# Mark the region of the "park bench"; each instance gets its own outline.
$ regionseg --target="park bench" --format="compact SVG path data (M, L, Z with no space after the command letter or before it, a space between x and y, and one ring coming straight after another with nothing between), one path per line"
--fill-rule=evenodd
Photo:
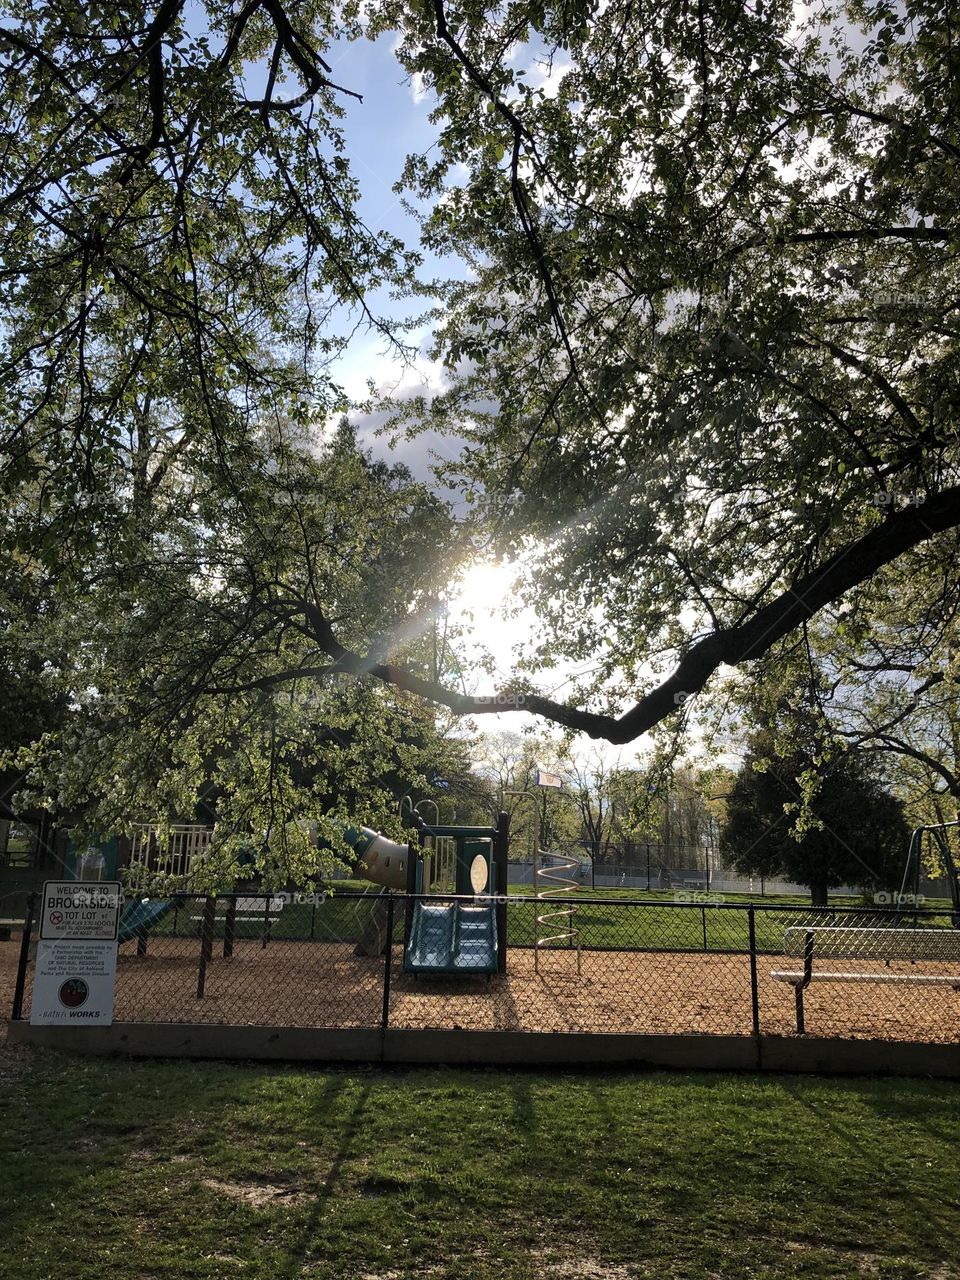
M213 925L222 918L227 955L235 935L247 927L266 944L283 908L285 899L282 895L252 895L217 900L218 913ZM203 928L204 914L195 914L190 918L197 923L198 931Z
M804 990L814 982L869 983L892 985L944 986L960 991L960 972L944 973L914 972L890 969L891 963L914 964L918 961L960 962L960 930L944 928L912 928L863 926L801 925L786 928L784 932L784 955L803 959L803 969L773 970L770 977L793 985L796 999L797 1033L804 1033ZM814 960L883 961L886 968L865 971L856 965L834 966L828 970L814 969Z

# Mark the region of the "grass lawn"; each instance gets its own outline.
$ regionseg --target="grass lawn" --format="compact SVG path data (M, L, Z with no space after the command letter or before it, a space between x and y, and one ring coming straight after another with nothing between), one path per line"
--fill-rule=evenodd
M341 1280L600 1280L763 1277L960 1277L960 1145L960 1091L941 1082L764 1078L710 1074L580 1074L432 1069L318 1070L246 1065L100 1062L35 1053L0 1058L0 1203L3 1215L0 1274L5 1280L158 1280L175 1277Z
M675 893L582 888L570 899L577 904L577 924L583 945L594 947L746 952L749 948L747 911L720 909L713 902L674 905ZM312 938L321 941L356 942L377 901L376 896L358 897L357 881L337 886L334 895L316 904L288 902L271 926L271 936L277 940ZM805 912L776 912L777 905L809 907L802 899L736 898L722 899L716 894L716 901L756 902L756 933L758 950L771 954L782 954L785 925L802 923ZM197 935L202 905L192 900L178 912L165 918L155 930L158 935L173 933ZM510 909L508 931L513 945L531 945L534 937L534 905L518 903ZM258 914L237 920L237 937L259 936L264 924ZM945 914L924 922L931 927L950 927L950 917ZM511 898L532 894L530 886L511 886ZM225 902L221 900L215 936L222 937ZM862 901L846 899L831 904L864 907ZM628 905L638 900L653 904L640 909ZM396 938L401 938L400 913L398 908Z

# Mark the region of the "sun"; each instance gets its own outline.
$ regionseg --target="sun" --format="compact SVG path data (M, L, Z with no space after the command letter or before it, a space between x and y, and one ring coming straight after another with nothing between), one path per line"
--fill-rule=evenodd
M459 632L463 656L468 660L482 663L501 680L508 679L525 651L529 650L537 629L536 611L518 600L518 592L525 578L525 566L522 560L496 560L491 558L474 560L450 585L447 601L447 615L451 623Z
M452 586L449 604L451 617L476 620L504 612L514 603L514 588L522 572L516 563L504 561L482 560L471 565Z

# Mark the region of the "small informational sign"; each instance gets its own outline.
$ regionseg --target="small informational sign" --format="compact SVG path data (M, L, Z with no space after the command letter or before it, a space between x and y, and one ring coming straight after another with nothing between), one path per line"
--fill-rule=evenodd
M560 776L538 768L536 771L536 785L540 787L558 789L562 789L563 782Z
M112 1024L117 958L117 942L41 941L38 946L31 1010L31 1023L35 1025L66 1024L106 1026Z
M120 882L48 882L43 887L40 929L31 1006L31 1023L35 1025L65 1024L106 1026L112 1024L117 959L119 914L122 901Z
M117 939L121 894L120 882L89 881L46 881L43 886L42 909L40 924L40 939L45 940L96 941L109 941Z

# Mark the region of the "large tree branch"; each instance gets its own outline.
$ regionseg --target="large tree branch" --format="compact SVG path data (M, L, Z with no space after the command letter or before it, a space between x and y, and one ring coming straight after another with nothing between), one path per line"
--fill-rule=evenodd
M316 606L304 602L303 608L312 635L321 650L334 661L333 670L360 676L371 676L466 716L523 710L589 736L619 744L631 742L680 709L690 697L702 690L721 665L736 666L763 655L778 641L851 589L870 579L882 567L946 529L960 526L960 486L953 486L915 506L889 513L883 522L798 579L745 622L715 631L691 645L672 674L620 718L570 706L533 692L511 691L489 695L464 695L400 667L360 655L341 644L330 623Z
M918 762L940 776L946 784L948 793L954 797L960 796L960 780L953 771L938 758L894 736L883 733L877 733L865 738L862 743L858 743L858 749L864 749L904 756ZM870 743L877 744L871 748Z
M728 261L754 248L775 248L779 246L811 244L833 244L849 242L892 240L920 241L944 243L954 240L957 234L956 228L918 225L905 225L884 227L870 226L813 230L753 237L731 247L724 256Z

